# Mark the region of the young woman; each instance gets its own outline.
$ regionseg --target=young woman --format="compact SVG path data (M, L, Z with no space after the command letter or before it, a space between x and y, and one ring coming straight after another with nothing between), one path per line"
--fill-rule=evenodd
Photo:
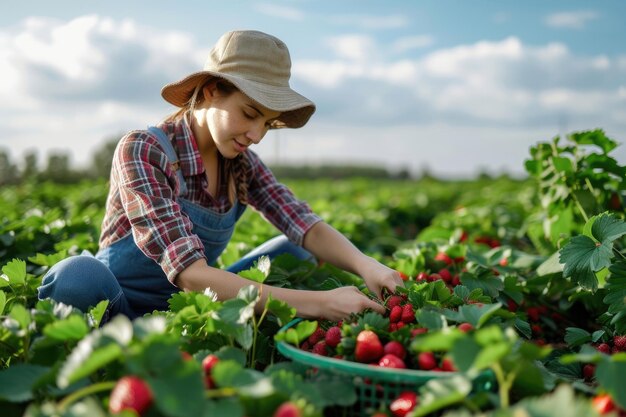
M257 31L233 31L222 36L209 54L204 69L162 88L163 98L180 109L157 126L129 133L121 139L114 156L106 214L103 221L100 248L95 257L88 254L68 258L51 268L39 289L39 298L49 297L84 310L105 298L110 301L106 319L121 313L133 318L156 309L168 309L167 300L174 292L211 289L221 299L235 298L240 288L252 284L260 288L261 300L257 307L261 310L269 294L293 306L301 317L337 320L367 308L382 312L384 308L354 287L343 287L328 291L308 291L277 288L255 283L238 276L236 272L249 268L259 256L291 253L299 258L323 260L362 277L370 290L380 298L383 287L393 292L402 281L398 273L362 253L341 234L314 214L306 203L298 200L285 186L279 183L250 147L260 142L269 129L304 126L316 108L313 103L290 88L289 83L291 63L287 46L276 37ZM259 212L284 234L269 241L226 270L214 268L215 262L228 243L236 223L248 204Z

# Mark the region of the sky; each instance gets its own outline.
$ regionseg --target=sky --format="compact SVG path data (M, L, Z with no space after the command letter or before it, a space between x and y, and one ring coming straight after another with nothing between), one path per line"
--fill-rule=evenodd
M373 164L393 170L406 169L417 175L425 171L445 178L469 178L481 173L524 176L524 162L531 146L571 132L600 128L621 145L612 153L621 165L626 165L626 10L626 1L534 0L312 0L240 1L84 0L28 1L15 2L0 14L0 146L18 163L28 151L36 150L42 164L50 153L67 152L75 166L88 165L92 153L106 142L122 136L127 131L153 125L175 109L159 96L162 86L201 69L211 47L225 31L237 29L256 29L275 35L288 45L292 60L291 87L316 103L317 110L305 128L272 131L254 149L268 164Z

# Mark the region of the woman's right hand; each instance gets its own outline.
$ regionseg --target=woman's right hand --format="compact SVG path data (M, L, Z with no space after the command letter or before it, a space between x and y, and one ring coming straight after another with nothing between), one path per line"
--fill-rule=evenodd
M319 318L334 321L339 321L345 319L353 313L358 313L369 308L381 314L385 314L385 308L384 306L369 298L357 288L353 286L346 286L337 288L332 290L324 291L320 293L321 302L319 304Z

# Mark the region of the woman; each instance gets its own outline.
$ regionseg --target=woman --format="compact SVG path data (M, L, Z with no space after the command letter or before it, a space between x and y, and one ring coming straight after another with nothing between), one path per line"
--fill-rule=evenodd
M120 313L132 318L157 309L167 309L167 299L175 292L211 289L221 299L234 298L242 287L253 284L259 288L262 301L256 305L261 312L269 294L292 305L300 317L338 320L367 308L383 313L384 308L354 287L343 287L328 291L306 291L272 287L248 281L235 273L251 266L258 256L290 253L302 259L316 258L362 276L370 290L380 298L383 287L392 292L403 282L397 272L364 255L342 235L312 212L307 204L296 199L286 187L276 181L273 175L249 147L260 142L269 129L304 126L316 108L313 103L289 87L291 61L285 44L273 36L257 31L233 31L222 36L210 53L203 69L161 89L163 98L180 109L156 127L128 133L119 143L114 156L106 214L103 221L99 252L94 256L82 255L69 258L56 265L47 273L39 290L39 298L49 297L84 310L105 298L110 301L106 319ZM236 221L249 204L285 234L266 243L226 270L212 266L230 240Z

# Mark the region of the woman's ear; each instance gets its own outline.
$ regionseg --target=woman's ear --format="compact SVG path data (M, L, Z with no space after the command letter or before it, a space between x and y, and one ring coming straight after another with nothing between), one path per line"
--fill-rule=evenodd
M216 97L218 93L217 82L215 80L208 82L202 89L203 97L205 101L209 101L209 102Z

